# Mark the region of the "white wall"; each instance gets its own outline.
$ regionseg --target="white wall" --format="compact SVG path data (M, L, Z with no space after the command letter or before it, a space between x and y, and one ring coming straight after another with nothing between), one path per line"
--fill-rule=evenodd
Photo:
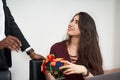
M120 30L119 32L120 29L119 24L120 26L119 20L120 22L120 8L119 10L120 1L118 0L7 0L8 6L9 6L14 17L17 23L24 34L26 38L34 49L35 49L38 54L41 54L45 56L50 53L49 52L50 46L56 42L60 41L64 39L66 34L67 26L69 22L72 18L74 14L80 11L85 11L89 13L94 19L96 23L99 36L100 40L100 46L103 58L104 63L103 65L104 69L108 69L120 67L120 53L119 55L120 49L119 50L120 44L120 36L119 38ZM18 54L15 52L14 51L12 55L13 61L13 65L11 69L12 75L13 80L28 80L29 78L29 62L30 58L25 54Z
M116 0L115 3L115 11L114 9L115 13L115 16L114 25L115 23L114 28L114 35L113 39L114 37L114 43L113 41L114 45L114 54L113 52L114 56L113 54L114 67L120 67L120 35L119 37L120 31L120 0Z

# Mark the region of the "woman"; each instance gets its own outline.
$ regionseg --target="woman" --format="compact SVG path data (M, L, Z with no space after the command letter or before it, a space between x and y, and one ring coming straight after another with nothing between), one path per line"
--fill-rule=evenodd
M55 55L57 58L61 58L61 57L69 61L62 61L68 65L63 66L58 69L66 69L63 72L64 76L65 74L65 79L62 80L83 80L85 78L90 77L96 75L103 74L102 61L101 53L100 50L98 40L98 36L95 23L91 16L88 13L84 12L80 12L76 14L71 21L68 27L68 31L67 32L68 38L65 40L61 42L55 43L51 48L51 49L50 53ZM48 72L46 72L46 79L49 80L54 80L54 77Z

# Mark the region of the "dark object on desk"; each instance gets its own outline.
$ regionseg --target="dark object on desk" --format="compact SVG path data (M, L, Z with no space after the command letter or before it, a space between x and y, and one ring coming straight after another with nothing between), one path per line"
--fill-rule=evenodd
M0 71L0 80L11 80L11 73L8 69L8 71Z
M100 75L95 76L87 79L88 80L120 80L120 72L115 72L111 73Z
M30 67L29 65L30 69L29 67L30 71L29 75L30 77L29 76L30 79L28 80L46 80L43 72L41 72L41 70L42 60L30 60Z

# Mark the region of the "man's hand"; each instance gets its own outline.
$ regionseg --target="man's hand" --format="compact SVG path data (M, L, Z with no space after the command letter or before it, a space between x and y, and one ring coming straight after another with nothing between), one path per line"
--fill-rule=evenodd
M0 42L0 49L8 48L8 49L17 51L18 52L21 48L20 47L22 46L21 41L17 38L13 36L9 36L11 35L8 36L4 39L1 41Z
M30 54L29 55L31 59L39 59L44 60L45 58L41 55L37 54L33 52Z

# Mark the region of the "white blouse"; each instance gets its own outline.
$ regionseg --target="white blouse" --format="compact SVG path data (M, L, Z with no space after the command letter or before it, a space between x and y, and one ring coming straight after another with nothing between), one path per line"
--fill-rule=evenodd
M1 41L6 37L5 34L5 18L3 9L3 5L2 0L0 0L0 41Z

